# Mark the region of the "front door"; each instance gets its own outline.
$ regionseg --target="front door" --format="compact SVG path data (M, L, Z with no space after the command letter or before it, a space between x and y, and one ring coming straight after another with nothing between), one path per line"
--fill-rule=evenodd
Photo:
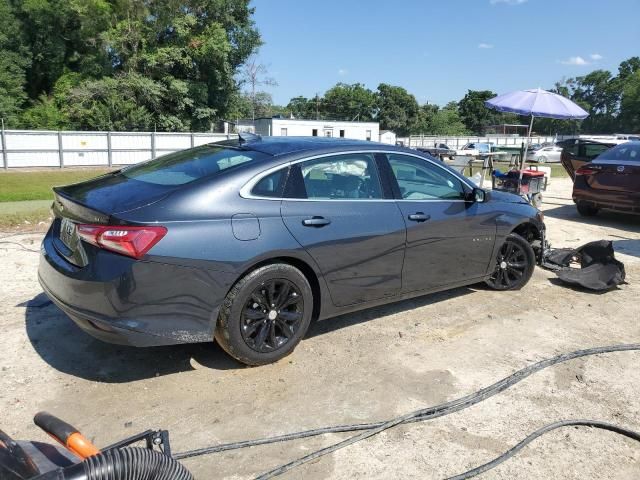
M282 217L289 231L314 259L325 277L334 305L343 306L394 295L400 291L405 244L405 225L396 203L391 199L385 199L373 154L361 153L350 153L323 157L294 164L289 177L281 210Z
M398 204L407 227L407 245L403 273L403 291L432 290L451 284L473 281L486 275L490 264L496 236L496 226L495 215L487 204L469 201L462 181L447 169L423 158L400 154L385 154L397 185Z

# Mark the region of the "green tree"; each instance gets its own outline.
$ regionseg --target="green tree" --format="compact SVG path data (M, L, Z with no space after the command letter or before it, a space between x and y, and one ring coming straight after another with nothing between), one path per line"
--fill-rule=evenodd
M458 110L458 106L456 102L450 102L445 107L436 110L429 124L429 133L435 135L451 136L464 135L468 133L467 129L461 118Z
M29 51L23 42L21 26L15 14L14 10L8 2L0 2L0 115L10 127L17 121L18 116L27 97L25 92L26 76L26 70L29 66Z
M589 112L589 116L582 124L582 130L591 133L610 133L616 130L617 126L616 115L617 117L621 91L621 85L620 80L612 76L611 72L604 70L596 70L584 76L576 78L571 82L573 88L572 99L583 107Z
M298 97L291 98L285 109L296 118L303 119L316 119L317 115L317 109L319 112L320 98L321 97L309 99L303 96L296 96Z
M374 92L359 83L353 84L338 83L326 92L321 102L321 112L323 118L334 120L355 121L371 121L376 110L377 98Z
M21 82L20 71L5 70L14 84L27 84L26 92L32 103L22 116L23 123L36 122L32 127L68 123L71 128L101 129L106 126L125 125L140 128L156 127L164 130L209 129L216 118L222 118L230 111L238 88L236 76L241 66L259 46L262 41L252 19L253 9L249 6L250 0L161 0L141 2L134 0L6 0L3 5L13 5L21 34L11 38L22 38L23 57L29 61L22 65L3 55L3 60L23 69L25 77ZM78 78L64 102L53 94L59 80L69 74L78 74ZM0 9L0 16L5 24L12 16ZM19 52L18 46L10 46L11 52ZM122 98L117 98L117 91L122 91ZM11 95L16 99L20 102L20 95Z
M625 132L633 133L640 132L640 69L637 69L634 73L629 76L626 80L622 94L621 100L620 117L621 123Z
M101 44L100 35L107 27L112 10L112 3L105 0L13 0L16 12L22 24L22 34L30 52L30 63L27 73L27 92L30 98L35 100L43 94L50 94L58 78L67 70L101 75L108 71L109 65L106 53Z
M401 87L389 85L384 83L379 85L377 91L379 114L377 118L382 129L394 131L397 135L402 136L409 135L416 120L419 110L419 106L416 98L405 89Z
M498 112L485 106L485 102L497 95L493 92L488 90L482 91L477 91L469 90L465 96L458 104L459 114L467 129L471 132L479 135L483 134L486 127L491 125L508 124L514 124L520 122L520 117L515 114Z

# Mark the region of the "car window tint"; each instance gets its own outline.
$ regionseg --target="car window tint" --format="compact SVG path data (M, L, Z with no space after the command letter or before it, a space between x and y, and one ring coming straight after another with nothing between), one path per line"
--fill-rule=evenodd
M348 199L352 200L359 199L382 199L381 187L374 159L372 154L343 154L304 162L299 165L299 171L302 178L307 199Z
M425 160L403 155L393 154L387 154L388 160L399 187L403 199L410 200L459 200L464 199L464 189L461 181L448 171Z
M575 141L571 141L566 143L566 145L563 141L563 150L569 154L574 156L578 155L579 151L579 143Z
M584 145L584 157L589 159L593 159L610 148L609 146L600 144L594 144L590 143Z
M176 186L186 184L204 177L213 176L221 172L245 163L268 157L266 154L254 151L237 150L209 145L199 147L165 155L156 159L122 169L120 174L128 178L148 183L169 186Z
M288 168L283 168L261 179L253 188L251 192L253 195L265 197L282 197L282 188Z
M640 142L630 142L621 144L606 151L599 156L597 160L610 160L629 161L640 162Z

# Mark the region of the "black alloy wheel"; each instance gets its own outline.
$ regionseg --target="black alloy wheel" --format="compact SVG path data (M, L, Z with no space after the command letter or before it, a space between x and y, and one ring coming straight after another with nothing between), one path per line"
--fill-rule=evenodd
M505 241L498 253L496 260L496 267L493 273L487 282L490 287L497 290L517 290L526 284L530 278L535 267L535 254L530 244L523 238L516 234L510 234Z
M247 346L260 353L272 352L284 346L290 339L294 337L302 322L304 311L304 302L301 294L291 282L285 279L273 279L255 289L246 303L242 313L241 324L242 336Z
M216 342L229 354L239 361L248 365L263 365L277 361L291 353L307 332L313 315L314 297L309 281L299 269L289 264L275 263L259 267L243 276L229 291L220 308L214 333Z

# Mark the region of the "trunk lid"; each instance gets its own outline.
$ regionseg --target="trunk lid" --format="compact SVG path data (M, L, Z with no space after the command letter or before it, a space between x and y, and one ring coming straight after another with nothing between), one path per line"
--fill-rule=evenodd
M54 216L53 225L54 247L65 259L76 266L83 267L90 263L90 253L91 247L87 247L81 242L76 230L76 224L94 224L101 225L110 223L114 214L121 213L152 204L166 197L174 188L163 185L152 184L125 177L119 172L114 172L88 181L67 186L54 188L54 203L52 208Z
M597 173L589 176L586 180L588 185L594 189L621 192L636 193L640 193L640 164L634 164L630 162L597 161L592 164L600 167Z

